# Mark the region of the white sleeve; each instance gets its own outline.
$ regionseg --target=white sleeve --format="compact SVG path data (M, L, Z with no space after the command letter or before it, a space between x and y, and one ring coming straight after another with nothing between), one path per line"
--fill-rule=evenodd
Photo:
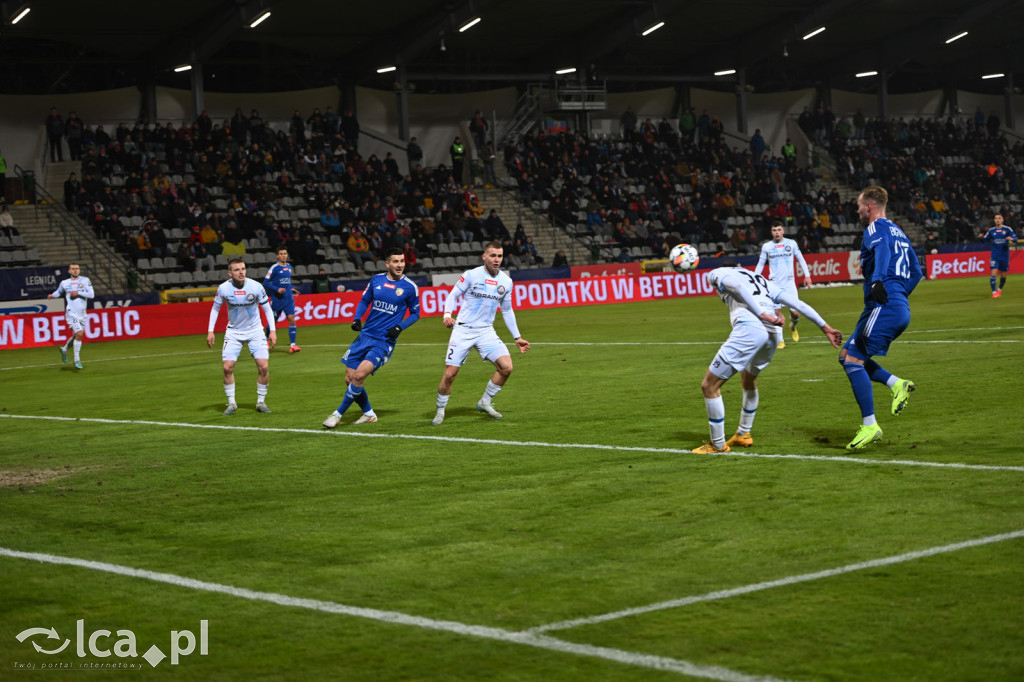
M85 281L85 286L79 290L79 296L86 299L93 299L95 296L94 289L91 283L91 280L87 279Z
M269 299L260 304L262 309L270 331L276 331L276 320Z
M209 332L213 332L216 324L222 302L219 292L215 296L209 318L208 329Z
M503 319L506 326L515 339L522 338L519 332L511 302L511 296L509 295L502 300L500 307Z
M65 293L63 289L63 279L59 284L56 290L52 293L52 298L58 298L62 297Z
M753 296L743 285L742 281L734 275L730 273L720 279L718 284L720 288L726 291L731 295L743 303L756 317L760 317L763 312Z
M802 253L798 246L794 250L795 256L802 270L803 276L808 277L810 273L809 269Z
M804 315L813 322L820 328L826 325L825 320L810 306L788 291L780 289L779 294L775 297L775 301L795 310Z
M766 262L766 245L762 245L759 256L758 262L753 272L756 275L760 274Z
M456 283L449 293L444 306L444 315L451 315L456 305L457 301L461 298L465 291L464 289L460 288L459 283ZM470 271L465 271L459 281L460 282L469 282Z

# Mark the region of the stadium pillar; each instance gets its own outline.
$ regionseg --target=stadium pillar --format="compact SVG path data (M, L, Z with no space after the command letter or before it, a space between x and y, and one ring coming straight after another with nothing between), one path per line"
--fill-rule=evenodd
M746 73L745 68L739 68L737 72L736 99L737 123L737 128L740 133L747 134L747 96Z
M192 120L195 120L205 108L205 98L203 76L203 67L202 63L197 61L193 63L190 71L191 85Z
M1005 107L1005 127L1015 131L1014 91L1014 84L1013 73L1008 71L1006 77L1006 85L1004 89Z
M409 131L410 124L409 121L408 86L407 69L404 63L399 63L397 70L398 79L397 83L398 87L396 92L398 113L398 137L404 141L408 141L410 136Z
M887 78L887 74L884 69L879 72L878 107L878 114L883 120L888 118L888 101Z
M140 112L139 119L145 122L154 122L156 119L156 87L155 82L152 77L147 77L139 86L141 93Z

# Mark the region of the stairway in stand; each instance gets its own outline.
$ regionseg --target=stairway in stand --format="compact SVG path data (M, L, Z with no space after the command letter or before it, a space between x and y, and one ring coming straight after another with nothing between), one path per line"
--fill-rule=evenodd
M521 223L524 227L527 235L533 237L533 241L538 253L544 260L543 266L549 266L558 250L565 250L571 265L587 264L589 252L578 242L573 250L573 240L565 231L552 225L547 216L519 203L513 196L499 189L478 188L474 190L478 194L485 219L492 209L496 210L509 232L514 234L517 223Z

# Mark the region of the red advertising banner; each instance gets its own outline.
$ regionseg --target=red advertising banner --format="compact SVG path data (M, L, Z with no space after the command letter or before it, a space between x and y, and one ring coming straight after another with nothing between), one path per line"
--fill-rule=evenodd
M862 280L863 278L860 267L860 251L840 251L840 252L805 254L804 257L807 263L813 283L848 281ZM802 283L802 276L797 281Z
M571 266L570 270L572 279L578 279L582 278L627 275L640 275L642 272L642 265L638 262L632 262L630 263L609 263L581 266Z
M926 276L930 279L951 278L977 276L988 276L991 272L990 251L969 252L926 255ZM1024 251L1014 249L1010 254L1009 273L1024 273Z
M517 310L593 305L706 295L714 293L705 280L706 270L683 274L665 273L586 278L579 280L542 280L517 283L514 287L514 305ZM136 339L205 334L212 303L200 302L89 310L87 317L86 338L90 341ZM70 336L62 313L0 315L0 349L42 347L65 342ZM296 299L296 317L300 325L347 324L353 319L362 292L345 292L334 294L305 295ZM441 316L450 287L425 287L420 289L421 316ZM226 312L221 310L215 330L222 332L226 324Z

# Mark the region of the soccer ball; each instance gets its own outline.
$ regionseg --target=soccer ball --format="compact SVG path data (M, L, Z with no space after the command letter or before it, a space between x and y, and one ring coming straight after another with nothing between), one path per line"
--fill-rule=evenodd
M687 272L696 268L699 263L700 258L697 249L693 246L689 244L679 244L671 249L669 256L670 265L678 272Z

